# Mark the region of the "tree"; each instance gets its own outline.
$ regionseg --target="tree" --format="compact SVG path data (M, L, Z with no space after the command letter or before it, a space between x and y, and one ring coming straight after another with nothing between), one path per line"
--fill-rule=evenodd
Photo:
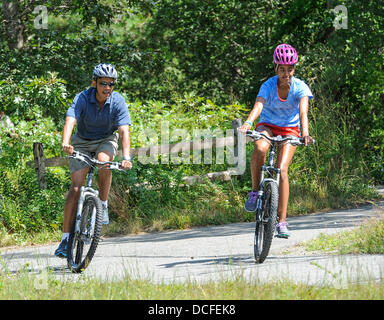
M32 17L35 17L34 10L41 2L34 0L23 0L19 1L11 0L2 0L1 13L3 40L7 42L10 49L23 49L29 36L36 32L35 26L31 23ZM113 15L123 8L126 1L119 1L121 2L111 1L107 2L99 0L88 1L84 0L48 0L43 3L50 14L59 15L69 13L76 13L81 14L83 25L94 23L98 26L111 23Z
M8 40L8 44L11 49L19 49L23 48L25 41L26 36L25 33L25 13L21 11L18 1L7 0L3 0L2 8L3 18L3 23L5 34Z
M147 33L148 45L156 52L176 61L175 65L185 74L186 78L196 83L195 89L200 95L222 96L223 93L251 104L260 85L273 71L271 62L273 50L278 43L285 42L291 43L299 51L301 55L305 55L312 45L318 42L324 42L332 26L326 0L314 0L310 1L300 0L267 0L249 1L227 0L208 1L202 0L186 0L180 1L164 0L157 3L153 9L153 18L148 24Z

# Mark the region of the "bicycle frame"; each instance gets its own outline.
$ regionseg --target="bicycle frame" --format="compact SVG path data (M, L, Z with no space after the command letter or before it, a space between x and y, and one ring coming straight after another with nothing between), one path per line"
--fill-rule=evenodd
M276 152L275 149L276 148L274 143L271 143L271 148L269 152L269 157L267 167L265 164L261 166L260 180L261 182L259 188L259 189L263 187L264 181L268 181L271 180L276 181L279 186L280 175L281 171L280 168L276 168L274 164ZM267 173L269 178L265 178L265 173ZM276 176L275 180L273 177L273 172Z
M80 232L80 227L81 215L83 208L83 204L87 195L95 195L97 198L99 195L99 191L92 188L93 180L95 165L99 164L100 165L109 165L109 169L116 169L120 171L124 171L120 169L120 165L116 162L106 161L108 162L101 162L91 158L86 155L76 151L73 154L81 157L79 159L85 162L89 165L89 170L87 175L87 179L86 186L81 186L80 191L80 195L75 219L76 219L75 231L78 235ZM94 227L94 223L91 224L91 229L86 231L88 231L86 235L79 235L84 236L88 239L93 235ZM91 220L95 218L95 212L92 212L92 216Z
M291 143L294 145L302 145L304 142L303 138L291 137L291 136L283 138L280 136L274 137L270 137L262 133L255 131L247 131L247 135L257 140L264 137L269 142L271 146L269 152L269 159L265 163L265 164L261 166L259 192L263 193L262 192L263 186L266 181L272 181L276 182L279 187L281 169L275 167L275 160L277 144L281 143L286 141ZM267 178L265 178L265 173L269 174ZM275 173L275 178L273 177Z

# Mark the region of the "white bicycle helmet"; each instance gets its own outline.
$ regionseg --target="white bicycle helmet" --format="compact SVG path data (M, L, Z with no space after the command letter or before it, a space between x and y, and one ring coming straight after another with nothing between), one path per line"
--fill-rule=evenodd
M117 79L118 75L114 65L110 64L106 64L104 63L96 66L93 71L93 79L96 80L101 77L105 77Z

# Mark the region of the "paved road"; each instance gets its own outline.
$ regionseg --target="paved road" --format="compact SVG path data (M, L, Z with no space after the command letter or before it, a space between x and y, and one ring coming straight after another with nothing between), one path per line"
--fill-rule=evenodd
M149 279L155 282L177 282L189 280L203 281L237 277L263 282L279 279L289 279L293 281L319 285L326 284L342 285L350 281L365 281L369 279L382 280L384 276L384 255L357 255L337 256L302 253L292 249L290 254L282 253L301 242L315 237L321 233L329 234L355 227L365 219L376 217L384 211L384 202L377 205L370 205L355 209L334 211L289 218L291 234L290 240L274 238L270 254L263 264L255 265L253 258L253 237L254 223L242 223L175 231L110 238L104 238L97 250L94 258L85 273L89 277L97 277L107 281L119 279L125 276L133 278ZM29 271L36 274L49 270L59 278L65 280L75 280L82 276L68 272L65 260L53 257L57 244L54 245L5 250L0 248L2 260L10 272L15 272L26 264Z

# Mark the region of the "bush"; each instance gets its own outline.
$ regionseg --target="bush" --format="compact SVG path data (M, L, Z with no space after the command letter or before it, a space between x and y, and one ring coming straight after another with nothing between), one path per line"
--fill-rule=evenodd
M58 78L56 73L48 73L48 77L41 77L27 78L20 82L16 82L10 77L0 81L0 98L2 101L2 109L5 114L10 115L12 119L28 121L36 119L51 118L60 128L63 125L66 111L68 107L68 100L65 81Z
M47 170L47 180L48 188L44 190L39 189L37 182L35 173L33 169L17 168L1 172L0 177L0 192L1 196L0 203L0 225L12 234L17 235L18 240L26 239L32 234L41 232L45 230L57 230L61 229L62 223L64 199L63 196L69 187L66 174L63 169Z

